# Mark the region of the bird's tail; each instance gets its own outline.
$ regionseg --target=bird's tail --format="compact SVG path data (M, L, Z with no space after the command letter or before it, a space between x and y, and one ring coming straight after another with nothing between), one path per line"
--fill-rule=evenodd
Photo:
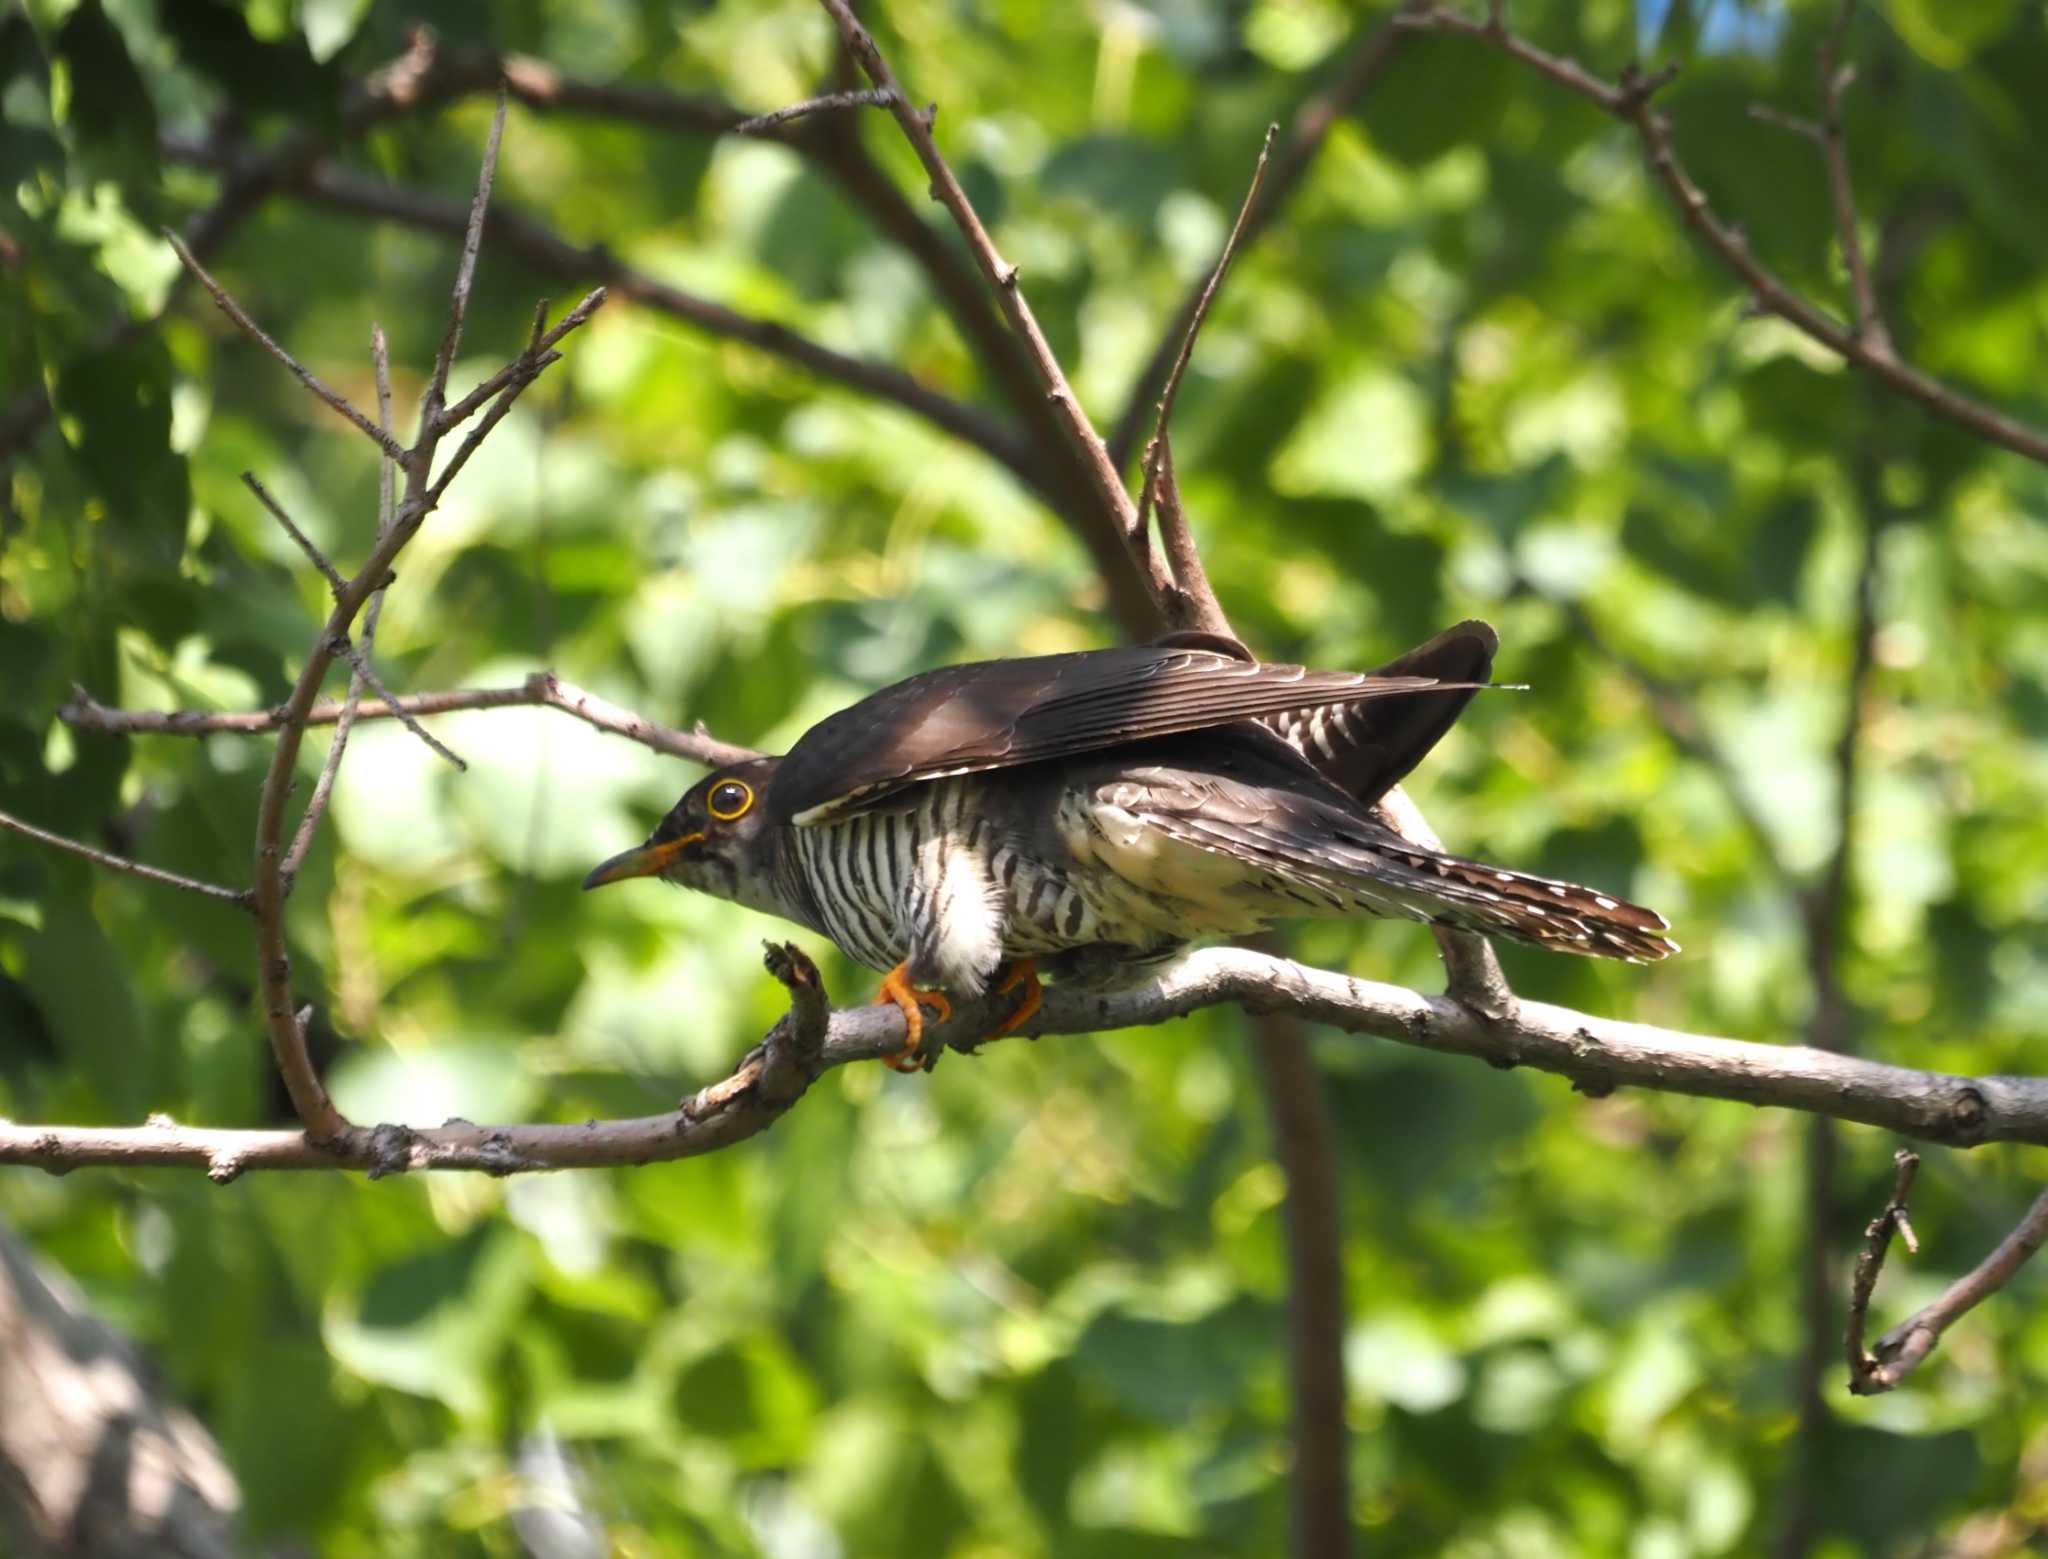
M1355 887L1363 907L1400 914L1490 935L1503 935L1552 950L1646 962L1658 961L1679 951L1679 945L1664 935L1669 923L1653 910L1585 886L1431 852L1380 843L1371 852L1377 858Z

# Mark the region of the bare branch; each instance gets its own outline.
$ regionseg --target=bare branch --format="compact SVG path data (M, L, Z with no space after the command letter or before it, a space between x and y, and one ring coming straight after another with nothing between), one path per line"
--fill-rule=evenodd
M1231 231L1197 298L1180 340L1180 344L1159 399L1154 431L1146 449L1134 532L1142 537L1146 530L1149 506L1155 501L1155 488L1159 485L1163 460L1167 460L1165 442L1178 389L1189 363L1196 338L1247 229L1265 173L1279 127L1273 123L1267 128L1251 180ZM1181 577L1176 563L1176 579Z
M931 181L933 195L950 213L1010 326L1024 342L1047 395L1057 409L1068 441L1079 452L1102 514L1117 533L1128 535L1136 510L1116 470L1051 349L1023 293L1016 267L1001 257L958 180L934 143L929 117L912 107L870 34L855 17L847 0L820 0L840 31L844 44L875 86L889 95L889 106Z
M1288 1263L1287 1302L1293 1457L1291 1476L1295 1554L1321 1559L1342 1559L1353 1551L1343 1351L1347 1313L1337 1147L1325 1093L1303 1022L1290 1013L1274 1010L1251 1019L1274 1154L1286 1177L1284 1208Z
M276 713L277 740L259 794L251 891L256 927L258 985L265 1024L284 1086L311 1139L331 1147L349 1140L355 1130L330 1099L307 1053L303 1020L292 999L290 961L283 934L282 908L290 887L279 839L308 711L334 658L349 653L349 631L370 595L388 585L393 560L417 532L463 464L528 383L558 357L538 335L518 360L519 366L437 479L430 480L440 437L440 397L458 339L475 257L467 248L452 292L450 324L420 423L420 435L411 450L399 450L384 429L367 425L380 448L406 472L405 494L359 571L343 584L284 705ZM495 156L495 132L464 239L479 235ZM601 288L565 317L556 334L577 328L604 299ZM220 306L240 315L234 301L215 288ZM493 128L502 123L502 101ZM364 663L365 680L375 680Z
M1740 231L1715 215L1705 195L1677 159L1667 118L1652 109L1651 96L1671 79L1671 69L1645 75L1630 66L1614 84L1596 77L1576 61L1549 54L1515 34L1434 5L1400 13L1397 24L1415 30L1462 33L1497 48L1562 85L1634 129L1651 174L1673 200L1681 219L1715 257L1744 284L1758 310L1781 318L1876 381L1913 400L1936 415L1985 440L2048 465L2048 435L1971 398L1904 362L1883 339L1837 319L1795 292L1753 255Z
M344 587L344 582L333 564L293 520L253 473L245 470L241 475L242 480L312 563L329 585L331 594L338 597Z
M1824 157L1839 240L1850 282L1853 326L1859 339L1874 356L1889 359L1895 354L1880 310L1870 269L1866 264L1842 117L1842 102L1855 77L1855 66L1840 63L1840 56L1857 8L1857 0L1841 0L1834 23L1819 52L1818 68L1823 109L1819 140Z
M1177 629L1193 629L1235 637L1214 592L1196 546L1182 500L1171 453L1170 436L1162 426L1146 458L1157 491L1156 502L1162 547L1174 581L1165 603L1170 624Z
M358 711L365 680L362 667L352 668L349 689L335 724L335 732L314 790L279 871L288 895L303 865L328 804ZM371 352L380 428L389 433L392 426L392 402L388 343L381 325L372 323ZM380 460L377 536L379 541L387 534L395 518L397 465L387 457ZM381 585L372 592L364 612L360 651L366 665L373 653L385 590Z
M2048 1190L2039 1195L2020 1223L1976 1268L1948 1286L1936 1300L1879 1338L1871 1354L1859 1353L1860 1334L1851 1333L1851 1392L1863 1396L1892 1390L1931 1353L1942 1335L1962 1316L2003 1288L2048 1239ZM1900 1234L1913 1249L1909 1226L1905 1226L1900 1208Z
M882 88L828 93L782 108L750 117L732 126L732 134L757 136L813 114L868 107L887 107L894 103L891 94Z
M402 459L405 452L400 445L343 396L315 376L261 329L199 262L193 252L178 235L166 229L164 234L189 272L200 282L226 316L294 374L310 393L361 429L389 458Z
M645 719L561 679L550 671L539 671L516 687L465 689L398 695L395 702L416 718L458 711L518 706L546 707L561 710L597 728L666 754L718 768L760 755L756 751L719 740L700 728L690 733ZM284 720L283 710L207 712L199 711L136 711L108 708L76 688L70 701L58 710L58 717L73 729L118 734L200 735L214 732L261 733L279 729ZM327 701L309 705L301 723L308 727L338 724L346 710L346 701ZM358 710L357 719L367 721L393 717L389 708L368 705Z
M480 165L478 180L465 227L457 273L451 289L448 320L420 412L421 444L440 421L451 364L459 348L492 189L507 108L506 90L501 84Z
M344 702L343 717L350 715L348 705L359 695L356 684L367 683L388 712L434 753L464 773L468 767L466 761L426 730L382 680L363 647L343 641L338 647L353 669L350 699Z
M249 890L234 889L143 864L93 847L63 835L45 830L4 812L0 812L0 827L54 848L79 856L105 868L175 888L224 901L246 910L251 906Z
M1072 985L1048 987L1043 1006L1017 1033L1034 1037L1155 1024L1221 1003L1293 1014L1305 1020L1419 1047L1556 1073L1590 1094L1627 1086L1822 1113L1957 1147L2004 1140L2048 1145L2048 1079L1961 1076L1920 1071L1798 1046L1781 1046L1691 1034L1522 1001L1507 1018L1491 1019L1458 1001L1318 970L1246 949L1217 947L1196 950L1145 983L1107 990ZM456 1122L430 1130L389 1125L350 1132L325 1146L299 1131L221 1131L163 1125L128 1129L15 1125L0 1128L0 1163L24 1163L59 1171L87 1164L199 1166L224 1179L250 1168L477 1169L491 1172L660 1161L714 1150L757 1132L778 1114L757 1096L762 1063L751 1055L732 1076L695 1094L679 1112L637 1120L495 1127ZM903 1015L893 1005L833 1009L816 1064L820 1070L902 1051ZM931 1036L950 1045L979 1045L1001 1015L998 1005L958 1004L951 1020Z
M751 316L644 274L599 247L579 247L529 217L499 209L489 219L488 234L539 272L568 279L601 278L612 293L724 338L739 340L803 367L824 378L901 406L995 458L1029 487L1043 490L1047 480L1028 444L985 412L935 390L899 368L842 353L781 324ZM304 183L302 193L338 208L384 217L425 231L459 232L458 208L437 198L372 182L323 166Z
M1879 1361L1863 1346L1868 1310L1894 1234L1900 1234L1910 1253L1918 1249L1908 1218L1908 1201L1921 1160L1917 1154L1903 1148L1894 1154L1896 1172L1893 1190L1883 1210L1866 1226L1865 1241L1855 1265L1844 1340L1849 1369L1849 1388L1853 1394L1868 1394L1871 1387L1867 1384Z
M1241 247L1255 238L1272 222L1314 163L1331 127L1354 109L1398 53L1410 34L1397 25L1398 15L1376 23L1359 35L1332 85L1301 103L1265 181L1260 199L1251 203L1233 240ZM1187 294L1138 377L1107 444L1112 465L1120 471L1126 468L1148 410L1155 404L1207 286L1206 280ZM1404 9L1417 9L1420 0L1404 0Z

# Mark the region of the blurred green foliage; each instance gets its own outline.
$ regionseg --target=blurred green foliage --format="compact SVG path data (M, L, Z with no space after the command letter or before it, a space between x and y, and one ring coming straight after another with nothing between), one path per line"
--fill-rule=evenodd
M1688 951L1654 972L1503 950L1524 995L1705 1031L1796 1040L1810 1004L1797 912L1709 771L1673 750L1633 679L1575 632L1560 600L1696 701L1787 864L1810 873L1834 846L1832 777L1861 527L1883 521L1880 626L1844 971L1869 1054L1958 1071L2034 1070L2048 994L2048 475L1872 390L1743 300L1687 241L1615 125L1475 44L1413 45L1331 139L1284 218L1238 263L1182 393L1176 458L1225 607L1269 657L1368 666L1465 613L1496 621L1519 694L1480 699L1416 785L1456 848L1624 890L1667 911ZM513 1554L521 1441L551 1431L620 1554L1064 1556L1279 1552L1287 1529L1281 1193L1242 1017L1214 1011L1152 1031L997 1048L921 1079L845 1068L763 1140L675 1166L512 1180L9 1173L0 1210L151 1348L238 1469L252 1538L297 1535L325 1556ZM35 0L0 17L0 410L40 389L57 412L0 487L0 807L229 883L245 877L262 740L74 737L53 718L71 683L125 706L256 707L282 697L321 611L321 586L236 480L253 468L341 560L368 549L376 472L366 446L191 294L154 325L175 267L153 230L206 207L220 178L159 153L159 136L333 130L345 84L402 52L406 27L766 109L810 94L830 71L829 28L808 2ZM1793 1475L1801 1120L1641 1093L1588 1102L1556 1082L1329 1034L1317 1040L1342 1145L1355 1513L1375 1552L1746 1554L1770 1541ZM404 558L378 651L401 688L506 682L541 664L653 716L772 747L859 692L935 662L1101 643L1110 632L1085 555L1011 478L911 417L646 311L614 303L502 427ZM750 914L651 886L585 900L577 875L639 834L692 775L545 711L449 717L459 776L389 724L360 730L288 927L339 1103L357 1119L558 1118L656 1110L725 1069L778 1013ZM1234 212L1261 130L1329 78L1366 18L1331 0L887 0L873 19L1103 423ZM1848 132L1895 334L1913 359L2036 422L2048 421L2047 41L2037 6L1892 0L1857 22ZM244 918L0 836L0 1113L25 1121L282 1120L256 1015ZM909 261L786 149L513 110L499 198L657 274L998 406ZM1903 1392L1834 1409L1816 1486L1825 1553L1915 1553L1987 1513L2048 1520L2048 1321L2025 1285L1969 1319ZM1813 112L1815 47L1835 7L1516 3L1516 24L1611 75L1638 49L1687 65L1666 103L1694 173L1770 266L1831 304L1844 284L1813 148L1747 116L1753 100ZM367 402L369 323L388 327L408 408L437 341L453 251L442 240L278 195L217 252L223 281L316 371ZM1879 1307L1900 1314L2001 1235L2032 1193L2022 1153L1933 1154L1915 1212L1926 1250L1888 1272ZM463 199L490 110L474 99L379 126L337 154L346 164ZM474 383L517 347L541 283L487 244L459 382ZM1303 957L1430 988L1434 948L1410 926L1304 929ZM1837 1246L1882 1202L1891 1142L1846 1132ZM846 122L924 205L891 125ZM858 1000L869 977L831 962L830 988Z

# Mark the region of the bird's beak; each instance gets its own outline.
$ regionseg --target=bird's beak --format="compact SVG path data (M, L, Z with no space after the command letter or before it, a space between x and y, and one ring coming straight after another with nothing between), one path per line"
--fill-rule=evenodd
M587 875L582 884L584 891L632 877L655 875L661 872L685 846L701 841L705 836L701 830L667 841L645 844L617 855L600 864Z

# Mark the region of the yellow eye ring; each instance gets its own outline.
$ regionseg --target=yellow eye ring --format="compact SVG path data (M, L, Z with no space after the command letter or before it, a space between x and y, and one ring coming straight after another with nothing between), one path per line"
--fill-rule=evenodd
M723 822L733 821L745 814L753 804L755 798L752 789L743 782L736 780L726 780L713 787L707 800L707 811L713 819Z

